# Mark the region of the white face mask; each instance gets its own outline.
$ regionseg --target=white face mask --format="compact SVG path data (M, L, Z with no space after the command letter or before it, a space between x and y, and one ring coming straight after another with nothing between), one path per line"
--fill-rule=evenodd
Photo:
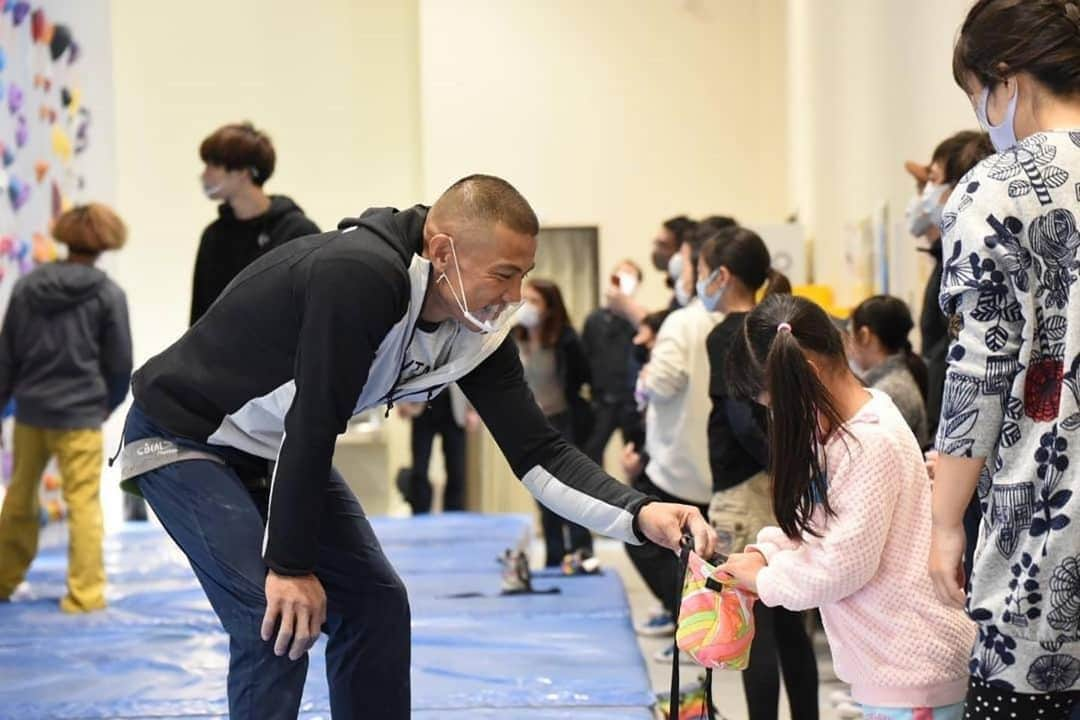
M638 280L635 274L628 273L618 273L617 276L620 292L627 297L632 296L638 287Z
M925 235L935 226L940 226L943 207L942 202L942 196L950 189L948 185L927 182L920 196L909 205L908 212L909 231L916 237L921 237Z
M497 332L501 326L519 307L521 303L505 304L490 306L480 310L487 317L481 318L476 316L468 308L462 276L453 240L448 235L451 250L455 265L461 296L459 297L447 275L444 271L438 280L440 282L445 280L464 318L475 327L478 332L488 334Z
M688 290L684 288L681 280L675 280L675 294L676 300L681 307L684 307L688 305L692 299L692 294Z
M219 194L222 190L224 186L224 180L214 185L208 186L201 183L203 192L206 197L213 200L221 199Z
M528 329L532 329L537 327L541 324L542 318L542 314L539 308L534 304L530 302L524 302L517 312L516 317L517 323Z
M668 263L668 273L671 280L677 284L681 277L684 261L681 252L677 251L674 255L672 255Z
M990 86L984 86L975 110L978 121L983 130L987 132L995 149L999 153L1012 148L1018 143L1014 125L1018 96L1018 86L1014 92L1007 107L1005 116L1001 124L996 126L991 125L988 118L988 106L990 98Z

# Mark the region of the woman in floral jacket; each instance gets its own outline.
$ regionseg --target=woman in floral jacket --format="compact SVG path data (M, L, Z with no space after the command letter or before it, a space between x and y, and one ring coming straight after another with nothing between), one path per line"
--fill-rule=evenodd
M972 677L966 708L967 718L1067 718L1080 689L1080 458L1072 457L1080 448L1080 231L1080 8L1073 0L979 0L968 14L955 47L954 74L999 153L981 162L959 182L943 214L945 260L940 299L953 333L937 446L941 454L935 477L933 542L929 567L942 600L964 603L962 512L976 487L985 512L973 569L967 608L980 627L970 666Z

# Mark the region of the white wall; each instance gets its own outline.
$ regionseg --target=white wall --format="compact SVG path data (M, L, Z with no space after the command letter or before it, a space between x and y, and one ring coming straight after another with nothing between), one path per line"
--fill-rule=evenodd
M651 0L565 0L489 2L478 0L420 0L420 26L424 194L433 196L458 177L473 172L489 172L506 177L522 191L548 225L598 225L600 229L600 271L603 278L617 260L630 255L647 267L650 242L662 220L676 214L732 213L749 221L779 221L789 212L785 124L785 17L783 0L666 2ZM660 305L667 295L657 273L649 273L646 300Z
M266 186L269 192L291 195L322 228L331 228L343 217L374 205L412 205L420 191L419 104L417 84L417 11L415 2L327 0L300 4L283 0L192 0L182 3L139 0L111 0L116 123L116 205L131 228L129 245L108 268L128 293L137 366L178 338L187 327L193 263L201 230L216 216L216 206L201 195L198 147L202 139L221 124L249 119L272 136L278 155L277 170ZM120 518L116 471L109 471L103 484L103 502L110 527ZM392 457L403 458L408 435L393 422L389 436ZM122 409L109 425L110 451L123 419Z
M186 327L190 300L191 273L200 232L216 215L215 206L200 194L198 145L220 124L249 119L272 136L278 153L278 166L266 189L292 196L322 228L331 228L344 216L378 204L413 204L420 190L415 3L392 0L358 3L347 0L328 0L299 4L285 0L192 0L181 3L112 0L116 107L118 207L131 226L131 243L118 260L116 273L129 294L138 362L171 344Z
M906 159L928 162L936 144L958 130L978 127L968 101L951 79L952 42L971 0L908 0L902 3L879 0L788 0L789 54L788 58L789 142L791 149L790 196L814 243L814 263L817 281L835 285L842 295L851 286L843 260L844 227L868 215L883 202L888 202L892 219L899 225L906 202L913 191L913 182L902 167ZM919 263L911 237L894 231L895 257L902 261L894 270L892 291L917 305L925 279L925 264Z
M785 87L785 8L783 0L662 2L651 0L510 0L506 2L420 0L420 62L422 161L425 196L433 197L459 177L476 171L508 178L531 201L544 225L598 225L601 283L617 260L630 256L648 269L652 240L661 222L674 214L733 214L746 221L778 222L788 214ZM489 508L528 510L533 505L489 440L483 444L483 503ZM659 308L671 297L659 273L648 270L642 300Z
M131 245L117 258L115 272L131 301L137 360L142 361L174 340L186 326L191 270L199 234L215 210L199 193L197 143L218 124L248 118L271 133L279 150L279 168L267 189L292 195L323 228L366 206L431 201L454 179L474 171L504 175L522 189L548 225L597 225L600 230L600 273L627 255L647 266L651 239L660 221L673 214L731 213L747 223L776 223L795 210L815 242L814 265L818 279L844 288L843 228L887 201L896 220L913 186L901 168L906 158L927 160L936 142L976 123L949 73L951 43L969 0L590 0L515 0L315 1L301 5L283 0L175 3L111 0L116 121L117 205L132 227ZM914 255L898 251L899 294L914 298L922 283ZM667 297L659 273L649 272L642 299L657 306ZM405 461L403 432L394 429L391 468Z

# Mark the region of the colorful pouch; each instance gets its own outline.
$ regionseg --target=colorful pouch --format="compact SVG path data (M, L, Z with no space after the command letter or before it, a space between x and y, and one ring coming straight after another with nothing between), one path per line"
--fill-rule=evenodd
M750 649L754 633L753 606L757 596L735 586L732 580L715 577L715 568L691 550L685 572L676 635L676 644L699 664L707 668L743 670L748 666Z
M703 717L715 718L715 711L711 697L712 669L745 670L749 663L750 648L754 633L753 606L757 596L737 587L732 580L717 576L716 569L693 551L693 539L689 536L684 536L680 556L681 582L676 591L676 603L678 610L676 621L675 649L672 665L670 697L679 697L679 650L684 651L696 662L706 668Z

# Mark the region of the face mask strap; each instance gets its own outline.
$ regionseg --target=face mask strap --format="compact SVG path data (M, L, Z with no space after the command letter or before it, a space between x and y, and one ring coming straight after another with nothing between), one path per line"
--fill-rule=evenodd
M455 299L463 313L469 314L469 310L467 304L467 298L463 283L463 277L460 270L460 263L457 256L453 238L448 235L451 251L454 261L456 272L459 282L459 287L461 291L461 298L458 300L457 293L453 291L452 285L444 270L443 277L447 278L447 282Z

